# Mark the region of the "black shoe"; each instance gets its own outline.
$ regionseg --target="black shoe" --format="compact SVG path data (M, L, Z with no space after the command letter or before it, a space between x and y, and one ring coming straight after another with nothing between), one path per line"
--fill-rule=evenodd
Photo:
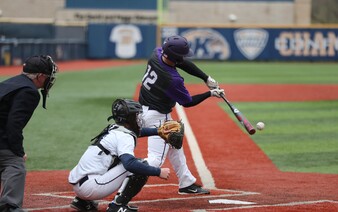
M126 212L136 212L138 211L138 207L137 206L127 205L118 205L114 203L110 203L107 208L106 211L107 212L117 212L121 211Z
M16 207L6 204L2 205L0 207L0 212L14 212L12 211L19 212L26 212L26 210Z
M9 206L6 204L0 206L0 210L1 212L5 212L9 211Z
M193 184L189 186L184 188L180 188L178 192L178 194L184 195L187 194L210 194L210 191L206 189L204 189L200 186L194 183L195 184Z
M78 198L80 197L75 197L71 204L70 203L71 208L78 210L76 211L87 212L94 212L98 211L98 203L94 201L89 200L85 200Z

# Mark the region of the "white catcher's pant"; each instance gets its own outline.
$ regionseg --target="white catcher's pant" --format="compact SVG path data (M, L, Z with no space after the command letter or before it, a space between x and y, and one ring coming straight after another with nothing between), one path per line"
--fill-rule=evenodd
M148 156L147 160L150 165L158 167L162 166L167 156L172 165L175 172L179 180L179 188L183 188L191 185L196 182L196 178L192 175L186 163L186 158L184 154L183 148L179 149L179 150L171 148L161 137L157 136L149 136L148 139ZM143 115L144 127L157 127L166 120L171 120L171 114L162 114L157 111L153 110L149 110L148 106L143 106Z
M102 199L112 194L120 188L123 182L128 176L133 174L129 172L123 167L122 163L109 170L109 171L102 175L88 175L89 179L82 184L80 187L78 183L73 186L74 191L79 198L87 200L97 200Z

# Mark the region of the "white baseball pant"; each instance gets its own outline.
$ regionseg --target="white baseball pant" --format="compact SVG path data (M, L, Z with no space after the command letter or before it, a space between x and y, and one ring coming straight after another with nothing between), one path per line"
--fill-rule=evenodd
M157 136L149 136L148 139L148 156L147 160L150 165L158 167L161 167L165 161L167 156L172 165L175 172L179 180L179 188L187 187L191 185L196 182L196 178L192 174L187 166L186 159L183 148L177 150L172 148L167 144L165 142L161 137ZM155 110L149 110L149 106L142 106L143 112L142 116L144 124L144 127L157 127L166 120L171 120L171 114L162 114Z

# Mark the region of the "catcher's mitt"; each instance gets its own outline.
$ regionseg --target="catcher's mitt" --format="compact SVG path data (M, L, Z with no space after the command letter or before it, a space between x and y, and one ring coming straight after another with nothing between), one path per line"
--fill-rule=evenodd
M158 129L158 135L165 140L165 142L169 144L172 148L179 149L181 148L183 144L184 130L184 124L180 121L169 120L169 121L164 122Z

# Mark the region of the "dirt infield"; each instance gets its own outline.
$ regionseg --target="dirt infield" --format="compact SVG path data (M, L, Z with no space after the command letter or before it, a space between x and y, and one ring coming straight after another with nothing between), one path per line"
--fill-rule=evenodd
M174 118L182 118L182 114L186 116L186 134L184 148L187 157L188 165L193 173L198 179L198 183L202 183L211 189L211 195L177 195L177 177L172 174L170 180L166 181L152 176L142 191L133 199L132 203L139 206L140 211L191 211L195 212L228 211L300 211L338 211L338 175L328 174L281 172L255 143L248 134L244 133L218 105L220 100L210 99L195 107L183 110L179 106L173 113ZM28 173L26 186L24 206L29 211L60 211L65 212L74 211L68 206L74 195L71 187L67 182L69 170L61 170L57 171L36 171ZM230 94L229 98L235 101L312 101L338 99L338 85L221 85ZM141 138L138 143L136 154L140 157L146 157L146 138ZM206 89L201 85L189 85L188 89L194 94ZM106 206L114 195L100 201L100 211L105 211ZM254 89L260 93L251 96L246 92L247 89ZM171 167L167 160L163 167ZM201 125L201 120L209 120Z

